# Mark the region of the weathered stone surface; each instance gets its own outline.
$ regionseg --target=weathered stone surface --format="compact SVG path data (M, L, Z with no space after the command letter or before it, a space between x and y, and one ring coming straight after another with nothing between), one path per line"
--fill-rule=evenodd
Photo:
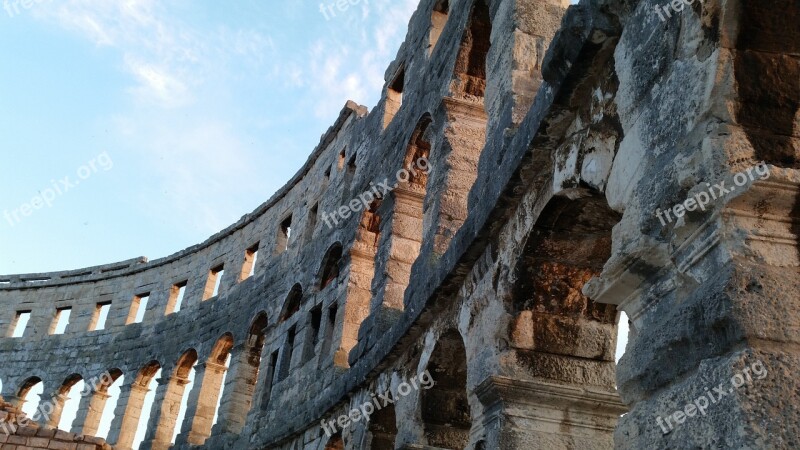
M301 169L272 199L205 242L155 262L142 258L70 272L0 276L0 330L10 336L18 313L32 312L23 338L0 338L2 396L19 406L36 381L58 395L81 378L113 375L84 398L74 432L94 432L109 384L126 374L108 441L120 449L130 449L148 387L155 382L155 400L142 449L169 449L173 430L181 431L173 448L365 449L404 448L532 449L575 448L798 448L800 345L800 161L800 4L795 0L710 0L693 2L661 20L666 4L652 0L587 0L568 9L562 0L483 0L452 2L425 0L410 21L408 37L386 72L386 94L373 111L349 102ZM750 374L750 378L698 414L673 415L720 385ZM617 367L614 361L619 310L626 312L632 325L626 353ZM31 439L51 439L50 445L110 445L64 432L44 434L41 427ZM57 308L72 308L71 322L64 336L49 335ZM426 157L432 171L412 174L396 186L397 172ZM92 332L98 306L111 302L106 329ZM722 183L735 188L697 207L685 201L711 194ZM3 446L30 445L25 436L8 435ZM178 405L188 397L187 417L177 424ZM211 423L224 374L218 423ZM180 311L175 312L176 292L186 286ZM192 366L197 374L192 392L185 389ZM367 404L375 410L369 423L361 417ZM147 298L143 322L133 322Z

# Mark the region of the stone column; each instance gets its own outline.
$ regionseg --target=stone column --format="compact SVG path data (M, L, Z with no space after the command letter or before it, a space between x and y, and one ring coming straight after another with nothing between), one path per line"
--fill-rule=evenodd
M43 426L47 428L58 428L65 403L70 399L65 393L61 394L58 390L49 396L42 395L40 399L39 410L39 418L38 422ZM51 411L49 414L45 414L49 411Z
M15 408L21 409L24 404L28 401L22 398L21 398L14 394L10 394L8 395L7 396L7 402L12 404Z
M140 422L141 414L146 394L150 391L147 387L137 384L135 378L121 387L120 396L114 411L115 415L111 425L107 441L113 445L116 450L132 450L133 441Z
M476 388L476 393L484 408L482 420L486 438L483 448L489 449L526 450L561 448L613 448L613 432L619 416L627 411L615 392L594 387L581 387L574 385L565 385L542 381L520 380L492 375Z
M171 445L185 386L190 383L187 378L180 378L175 376L171 379L159 378L158 384L145 438L141 445L139 450L167 450Z
M258 366L251 365L251 359L258 357L252 354L240 344L233 352L236 357L232 357L219 410L218 421L212 430L212 435L227 433L239 434L244 427L248 412L250 411L257 382Z
M79 407L74 423L73 421L71 432L77 434L81 434L91 436L96 436L105 406L110 396L106 392L94 391L82 397Z
M445 97L442 101L447 120L442 127L443 140L438 144L441 150L437 153L447 156L440 161L432 161L431 165L436 168L434 172L435 180L431 179L429 183L441 184L443 188L442 194L431 199L433 206L426 215L435 214L435 217L425 217L425 236L422 246L432 246L435 254L440 255L445 253L453 236L457 233L467 216L469 192L476 179L480 156L486 141L486 132L487 116L482 104L453 97Z
M219 397L219 390L222 383L222 379L227 369L225 366L208 361L207 363L195 365L195 388L191 391L188 399L185 417L181 429L181 433L176 440L176 444L188 443L192 445L202 445L211 434L212 423Z

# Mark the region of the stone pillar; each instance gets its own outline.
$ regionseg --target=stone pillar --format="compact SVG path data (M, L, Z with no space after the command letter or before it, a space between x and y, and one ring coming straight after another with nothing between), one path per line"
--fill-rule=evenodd
M65 403L70 399L66 394L57 391L49 396L42 395L40 399L39 410L39 418L38 422L43 426L47 428L58 428ZM43 414L48 411L53 411L48 414Z
M223 377L227 369L225 366L208 361L195 367L195 387L190 393L187 404L186 412L180 434L176 440L176 444L188 443L192 445L202 445L211 434L212 423L219 397L219 392Z
M9 394L8 396L7 394L7 402L12 404L15 408L20 409L21 409L24 404L25 404L27 400L23 398L18 397L18 396L13 394Z
M240 344L239 348L234 349L235 358L231 357L231 366L228 371L219 410L218 421L212 430L212 435L227 433L239 434L244 427L247 415L251 408L255 387L257 383L258 367L252 364L250 360L258 357Z
M444 138L440 144L439 155L446 155L446 159L431 162L437 179L430 182L443 186L442 194L431 199L433 206L425 218L425 238L422 245L432 245L435 254L440 255L445 253L453 236L457 233L467 216L469 192L476 179L480 156L485 144L487 116L482 104L453 97L445 97L442 102L447 119L442 131ZM432 213L436 217L426 217Z
M120 395L115 411L115 415L111 425L107 441L113 445L116 450L132 450L133 441L140 422L141 414L146 394L150 391L147 387L136 383L136 379L132 379L130 383L127 383L121 386Z
M167 450L171 445L176 424L185 387L189 382L188 378L173 377L172 379L159 378L158 384L145 438L141 445L139 450Z
M96 436L98 431L103 412L107 401L111 397L106 392L94 391L86 395L81 397L79 408L74 423L73 421L71 432L77 434L92 436Z
M582 387L541 381L520 380L504 377L490 376L476 388L476 393L484 408L482 422L485 433L484 449L525 450L560 448L613 448L613 432L618 419L626 410L615 392L592 386Z

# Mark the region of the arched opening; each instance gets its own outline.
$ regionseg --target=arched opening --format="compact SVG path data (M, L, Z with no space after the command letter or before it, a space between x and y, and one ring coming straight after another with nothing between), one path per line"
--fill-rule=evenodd
M230 393L221 397L221 403L218 409L219 418L218 422L222 427L222 432L238 434L244 427L247 415L251 408L259 376L262 353L266 337L265 330L268 325L268 318L265 311L261 311L251 323L243 350L236 355L235 372L231 372L232 379L226 386Z
M145 435L147 423L153 404L157 383L157 379L161 373L161 366L159 362L154 360L145 365L136 375L131 384L127 385L123 382L114 383L114 386L120 386L126 394L121 396L114 411L114 417L108 434L107 441L117 448L138 448Z
M428 446L452 449L462 449L467 446L471 427L471 417L467 391L467 365L466 352L461 335L453 329L441 336L431 356L427 368L435 383L430 389L421 391L421 414Z
M33 376L25 380L21 385L17 392L15 406L22 410L28 417L32 417L37 411L44 390L44 386L41 379L39 377Z
M151 438L153 448L167 448L173 443L178 431L177 423L185 411L184 403L184 398L188 393L187 384L190 388L194 377L194 366L199 358L195 349L189 349L181 355L176 364L167 383L166 391L161 399L161 404L154 409L150 419L156 421L155 427L151 422L149 427L152 431L148 430L148 434Z
M53 411L48 420L46 416L42 419L50 426L65 431L71 431L73 423L77 415L80 403L81 395L85 388L85 384L81 375L77 374L72 374L66 378L54 397L48 401L52 401Z
M404 67L402 64L392 79L391 83L389 83L386 89L386 95L384 105L384 120L383 125L384 129L391 123L402 105L403 97L405 75L404 72Z
M553 197L543 210L527 241L517 268L516 282L513 293L513 305L517 318L512 327L512 346L519 349L613 361L614 349L607 346L616 341L616 306L597 303L582 294L582 290L587 281L600 274L606 261L611 257L612 228L622 217L607 205L605 197L600 193L575 190L570 193L571 198L560 196Z
M232 333L225 333L216 342L207 361L202 369L196 370L202 373L199 389L199 394L196 399L197 403L193 417L188 418L191 422L191 426L187 441L193 445L203 445L205 441L211 434L211 430L216 417L227 370L231 350L234 344L234 339Z
M72 428L73 433L106 438L108 434L116 405L119 398L119 385L118 380L124 379L122 371L116 368L109 370L98 377L91 379L90 386L81 394L85 394L81 400L81 405L77 415L77 419ZM112 392L112 386L117 386ZM116 392L116 396L111 395Z
M320 290L324 289L329 285L337 281L334 285L338 285L338 278L340 274L342 261L343 249L341 244L337 242L332 245L327 251L323 259L320 269Z
M337 433L329 438L325 446L325 450L344 450L344 442L340 433Z
M279 323L284 322L293 316L297 312L298 312L301 306L303 293L302 288L300 284L294 284L286 298L280 317Z
M490 12L485 0L475 0L467 27L463 33L461 43L455 64L453 81L451 88L453 96L457 98L483 102L486 86L486 60L490 48L491 26Z
M432 9L431 22L431 28L429 36L428 54L431 55L443 30L448 18L449 8L449 0L437 0Z
M393 405L387 405L374 413L370 418L368 427L369 441L368 448L371 450L394 450L397 432L396 417L395 410Z
M125 375L120 375L107 390L108 400L105 406L101 417L99 430L98 431L97 436L106 439L109 437L112 423L114 422L121 397L121 391L125 381Z

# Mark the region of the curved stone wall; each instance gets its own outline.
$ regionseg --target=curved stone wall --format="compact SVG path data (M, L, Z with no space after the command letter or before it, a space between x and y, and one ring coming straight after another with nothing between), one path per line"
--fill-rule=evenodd
M730 288L747 257L758 258L773 278L790 284L800 260L794 245L800 219L796 152L791 162L767 161L774 185L752 179L738 196L662 229L651 210L682 200L691 182L721 178L758 161L757 146L731 141L724 128L737 126L735 117L722 114L724 98L737 97L727 81L734 59L724 57L742 5L712 1L675 18L675 24L659 25L653 2L585 1L567 11L561 0L424 0L410 20L407 38L387 71L383 98L373 111L349 102L302 169L269 201L204 243L154 262L140 259L69 272L0 276L0 333L2 397L19 407L33 383L42 381L53 411L39 421L45 427L57 425L62 393L80 379L92 381L72 428L75 433L95 434L109 385L125 375L108 442L118 449L130 448L148 386L161 369L143 448L169 448L176 428L175 448L375 449L464 448L472 449L611 448L619 415L631 409L617 433L618 448L677 447L705 440L702 425L687 426L659 442L659 426L646 415L674 398L678 376L701 377L708 366L729 372L742 351L778 359L773 346L747 347L746 331L717 334L714 347L691 353L683 366L651 352L694 339L658 321L661 299L677 311L703 296L737 304ZM618 377L614 360L618 316L616 304L631 316L634 331ZM72 309L66 333L53 336L54 320L63 308ZM32 314L23 337L10 338L18 313ZM656 120L664 104L692 121ZM105 329L94 332L100 307L111 304ZM660 68L679 95L666 94L653 67ZM770 229L769 239L746 238L750 226ZM176 423L181 398L189 398L184 422ZM704 83L680 83L675 77L689 73ZM785 49L788 71L797 54L792 48ZM196 381L190 393L185 387L193 365ZM728 408L750 409L744 396ZM740 420L753 431L760 416ZM743 0L758 18L769 14ZM184 287L181 309L175 313L176 295ZM142 321L135 317L147 298ZM703 323L692 309L692 323Z

